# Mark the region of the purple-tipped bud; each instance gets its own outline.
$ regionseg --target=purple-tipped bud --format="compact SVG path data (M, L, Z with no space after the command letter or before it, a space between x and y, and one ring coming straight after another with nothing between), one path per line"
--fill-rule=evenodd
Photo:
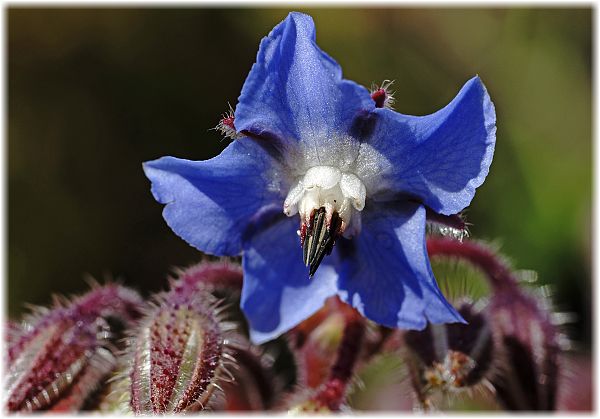
M208 292L212 289L208 284L220 275L236 277L238 270L227 269L223 264L203 264L190 271L184 271L180 279L171 283L171 291L155 297L155 305L145 317L140 327L130 340L131 368L128 379L130 380L130 406L135 414L157 414L204 410L208 405L222 373L228 374L223 365L224 338L222 325L217 317L214 297Z
M186 410L202 410L208 402L213 388L212 384L222 351L222 340L215 321L205 308L198 308L198 304L174 304L155 309L133 342L134 354L131 376L131 406L136 414L179 412Z
M204 262L192 266L186 269L178 271L178 276L179 280L177 284L174 288L181 288L181 292L188 292L200 287L212 292L224 291L227 293L241 292L243 275L241 267L229 262Z
M70 302L66 300L52 309L40 309L24 321L21 331L13 338L8 350L8 367L6 384L7 400L7 410L12 411L54 410L63 411L77 411L83 407L90 394L96 390L103 379L112 371L116 364L114 342L119 336L115 332L114 322L121 322L126 326L139 315L142 302L139 296L133 291L117 285L109 285L102 287L97 287L85 295Z

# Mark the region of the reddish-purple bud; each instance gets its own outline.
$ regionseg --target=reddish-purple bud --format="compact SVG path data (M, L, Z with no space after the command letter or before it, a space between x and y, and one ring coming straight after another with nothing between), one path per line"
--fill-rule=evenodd
M223 334L224 325L218 318L215 298L209 293L220 277L226 281L235 282L239 277L239 270L221 263L213 264L207 263L183 272L178 280L171 282L171 290L155 297L153 307L147 314L138 329L129 340L130 362L130 370L125 379L129 381L131 410L137 414L157 414L204 410L211 401L214 390L220 388L218 382L222 375L231 375L225 368L223 361L224 347L226 343Z
M12 340L8 348L7 395L7 410L12 411L54 410L61 411L76 411L82 408L90 395L113 369L116 364L114 340L119 337L114 326L114 322L122 322L125 327L139 316L142 302L137 293L124 287L112 284L102 287L97 287L83 296L58 304L51 310L41 308L24 320L21 330Z
M306 342L297 352L296 358L298 365L299 381L303 384L310 388L317 388L325 382L336 359L336 354L342 338L345 324L345 317L340 313L333 313L322 322L308 337Z
M201 287L211 292L225 291L229 293L235 293L240 292L242 287L243 273L240 266L230 262L222 261L218 262L205 262L194 265L186 269L177 271L179 281L174 288L180 290L177 292L185 292Z
M385 90L381 88L380 88L371 93L371 96L374 101L377 108L383 108L385 103L386 95L387 97Z

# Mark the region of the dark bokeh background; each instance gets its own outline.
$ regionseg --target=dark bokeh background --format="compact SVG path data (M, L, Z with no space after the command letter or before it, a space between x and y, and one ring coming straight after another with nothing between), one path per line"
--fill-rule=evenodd
M255 57L260 39L289 12L282 9L44 9L13 7L8 9L8 308L11 316L22 312L24 302L48 304L51 293L72 293L87 290L82 274L116 277L146 293L163 288L171 267L189 265L202 256L174 235L162 220L161 206L153 200L140 163L168 154L198 160L215 156L226 144L212 128L231 101L233 106ZM590 9L304 9L315 18L319 45L342 64L346 77L366 85L394 78L398 112L427 115L446 104L470 76L481 75L496 105L498 124L496 155L488 179L478 192L468 212L473 237L495 240L518 267L538 270L541 282L553 285L558 308L579 314L571 336L585 344L590 342L592 81L591 66L592 13Z

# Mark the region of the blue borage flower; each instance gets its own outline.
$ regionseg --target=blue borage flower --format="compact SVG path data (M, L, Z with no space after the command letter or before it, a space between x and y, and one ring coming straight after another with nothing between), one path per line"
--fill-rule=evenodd
M328 297L338 295L366 317L384 326L422 330L427 324L465 321L443 297L433 277L425 245L426 208L443 215L457 214L468 205L489 171L495 143L495 110L479 77L469 80L450 104L433 114L421 117L404 115L379 106L364 87L342 78L341 67L316 45L313 18L293 12L261 41L256 61L245 82L233 117L237 138L219 156L203 162L164 157L144 164L156 200L166 205L163 216L173 231L199 250L214 255L243 255L244 282L240 304L249 322L252 340L258 344L284 333L319 309Z

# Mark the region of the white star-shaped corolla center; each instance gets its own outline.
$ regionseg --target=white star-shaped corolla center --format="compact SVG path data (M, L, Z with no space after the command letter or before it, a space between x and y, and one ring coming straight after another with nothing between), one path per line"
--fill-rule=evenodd
M345 236L351 236L357 233L360 228L360 212L364 209L366 197L366 188L362 181L353 173L345 172L334 166L314 166L307 170L305 174L299 178L288 194L284 202L283 211L288 217L299 213L302 223L308 223L314 211L324 207L328 221L335 212L342 221L342 230Z

